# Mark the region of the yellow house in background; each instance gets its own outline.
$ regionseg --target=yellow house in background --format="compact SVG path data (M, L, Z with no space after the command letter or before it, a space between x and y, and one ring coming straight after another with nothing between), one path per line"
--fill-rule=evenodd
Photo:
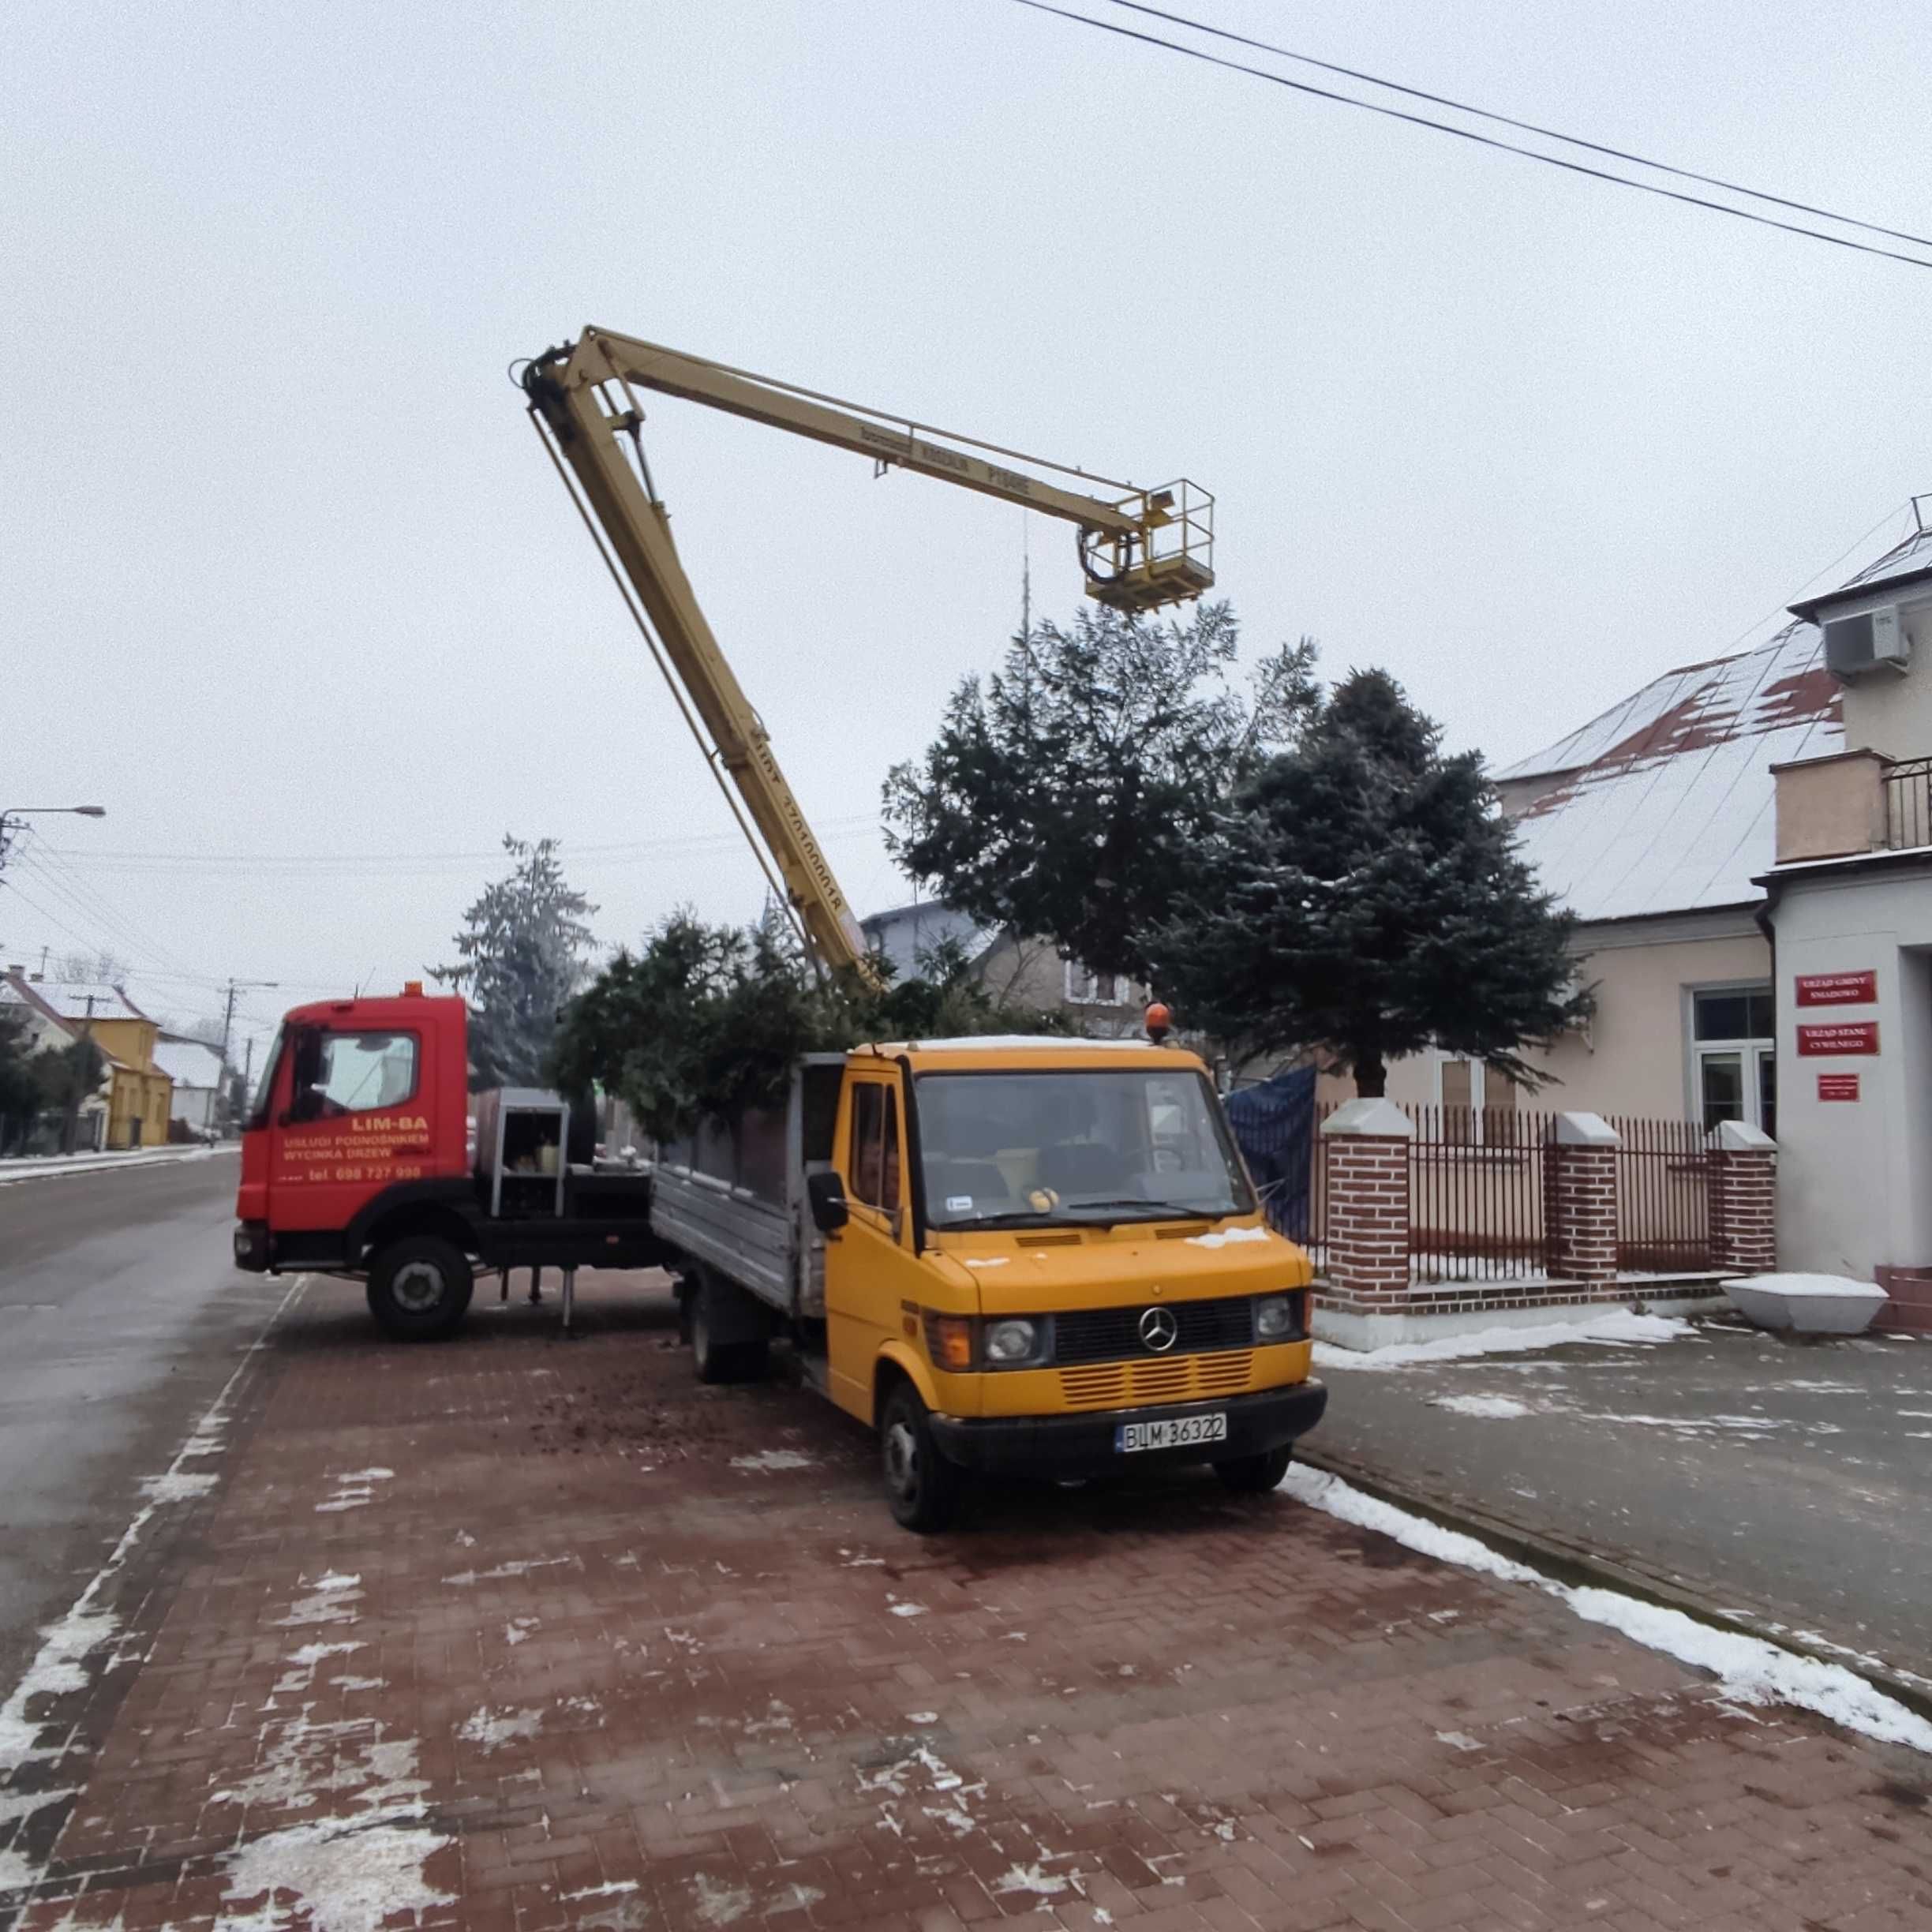
M155 1064L154 1054L159 1032L157 1022L129 1017L94 1020L89 1031L109 1059L109 1107L107 1144L113 1149L167 1143L172 1105L172 1080Z
M120 988L103 983L51 982L30 977L13 967L6 975L17 997L59 1024L76 1039L84 1034L99 1047L108 1061L102 1086L108 1103L105 1145L116 1149L165 1144L168 1139L173 1082L155 1061L159 1024L141 1011Z

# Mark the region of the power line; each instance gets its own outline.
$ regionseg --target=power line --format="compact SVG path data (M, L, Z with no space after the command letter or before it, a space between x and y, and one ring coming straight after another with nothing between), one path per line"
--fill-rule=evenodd
M1837 213L1830 210L1738 184L1724 178L1650 159L1646 156L1581 137L1286 48L1135 0L1108 0L1109 4L1327 72L1611 158L1863 230L1932 249L1932 238Z
M1589 178L1837 246L1932 271L1932 260L1882 248L1688 193L1642 181L1423 115L1300 80L1119 23L1081 13L1044 0L1015 0L1015 4L1270 83L1294 92L1434 131ZM1849 224L1870 228L1875 225L1859 223Z
M202 853L47 847L66 861L103 873L220 871L225 870L270 871L294 877L319 876L338 871L359 873L374 871L396 876L487 863L503 857L502 851L403 853ZM739 847L742 837L733 831L570 847L567 859L610 863L641 863L706 854ZM876 830L882 822L877 814L861 814L822 821L822 838L856 837Z

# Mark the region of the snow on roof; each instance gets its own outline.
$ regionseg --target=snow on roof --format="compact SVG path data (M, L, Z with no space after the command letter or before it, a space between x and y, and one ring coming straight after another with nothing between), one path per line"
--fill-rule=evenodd
M178 1088L212 1088L219 1085L222 1066L219 1053L201 1042L164 1037L156 1042L152 1055L155 1065L170 1077Z
M1666 673L1567 738L1496 775L1509 788L1522 855L1537 867L1544 884L1584 921L1627 918L1750 902L1761 895L1750 882L1774 863L1773 764L1842 748L1839 692L1823 664L1822 635L1808 625L1795 622L1758 650Z
M1915 530L1834 590L1795 602L1790 607L1794 615L1809 620L1818 609L1851 593L1866 591L1896 580L1913 579L1932 575L1932 531Z
M873 945L890 961L900 980L918 975L921 957L949 940L960 944L968 962L979 959L998 938L998 928L981 927L972 916L930 900L886 910L863 919L860 927Z
M152 1017L138 1007L122 988L103 982L80 981L63 982L37 979L26 982L27 990L56 1015L67 1019L134 1017L144 1020Z

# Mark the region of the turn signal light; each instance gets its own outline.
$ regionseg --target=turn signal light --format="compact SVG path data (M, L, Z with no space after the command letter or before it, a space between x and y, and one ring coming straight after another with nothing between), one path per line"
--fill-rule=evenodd
M927 1312L924 1316L927 1351L935 1366L952 1372L969 1372L973 1367L973 1323L969 1317L947 1316Z

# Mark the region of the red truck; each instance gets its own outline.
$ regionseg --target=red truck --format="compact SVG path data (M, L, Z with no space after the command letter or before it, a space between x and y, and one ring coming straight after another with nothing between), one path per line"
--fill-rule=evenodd
M425 1340L451 1332L469 1306L477 1273L526 1267L635 1268L659 1264L668 1252L650 1230L650 1176L596 1171L586 1139L593 1121L552 1095L525 1090L477 1096L481 1130L473 1136L468 1088L467 1009L462 998L426 995L412 982L400 996L317 1002L290 1009L279 1028L245 1128L234 1241L237 1267L268 1275L299 1271L365 1281L371 1313L394 1336Z

